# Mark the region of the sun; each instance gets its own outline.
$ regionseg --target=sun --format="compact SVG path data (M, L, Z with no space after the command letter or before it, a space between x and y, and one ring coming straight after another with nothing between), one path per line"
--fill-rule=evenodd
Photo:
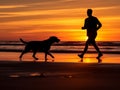
M89 39L87 38L89 37L85 36L85 40Z

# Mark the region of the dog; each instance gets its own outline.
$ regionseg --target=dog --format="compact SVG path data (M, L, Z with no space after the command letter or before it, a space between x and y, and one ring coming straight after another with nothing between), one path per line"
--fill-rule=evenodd
M25 53L32 51L33 53L32 57L36 60L37 60L39 59L35 56L38 51L46 53L45 54L45 62L47 62L47 55L50 55L53 59L54 57L50 52L51 45L56 42L57 43L61 40L59 39L55 36L51 36L51 37L45 40L41 41L33 41L27 42L20 38L20 41L25 44L25 47L21 54L19 58L20 58L20 61L22 61L22 58Z

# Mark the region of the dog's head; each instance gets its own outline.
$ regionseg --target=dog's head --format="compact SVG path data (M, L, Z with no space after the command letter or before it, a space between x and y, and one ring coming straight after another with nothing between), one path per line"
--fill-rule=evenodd
M59 39L55 36L51 36L49 39L53 42L57 42L57 43L61 40Z

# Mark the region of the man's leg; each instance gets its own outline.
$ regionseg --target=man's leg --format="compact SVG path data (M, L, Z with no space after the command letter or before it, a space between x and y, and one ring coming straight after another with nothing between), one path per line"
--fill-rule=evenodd
M101 56L103 56L102 52L100 51L94 39L92 42L92 44L98 53L98 58L97 56L98 60Z
M81 55L77 55L81 58L83 58L84 55L87 51L89 43L89 38L86 42L84 50Z

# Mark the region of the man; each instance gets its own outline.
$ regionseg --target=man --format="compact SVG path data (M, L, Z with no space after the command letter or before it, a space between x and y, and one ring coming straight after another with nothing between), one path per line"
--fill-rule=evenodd
M87 12L87 16L89 17L85 19L85 22L83 27L81 28L83 29L87 29L87 33L88 39L86 42L84 50L82 54L80 56L79 54L77 55L81 58L83 58L85 53L87 52L88 46L89 44L90 46L90 44L94 46L94 47L98 53L97 59L100 59L101 55L102 57L103 55L96 44L95 39L97 35L97 29L98 31L100 27L101 29L102 25L98 19L96 17L92 16L92 9L88 9Z

